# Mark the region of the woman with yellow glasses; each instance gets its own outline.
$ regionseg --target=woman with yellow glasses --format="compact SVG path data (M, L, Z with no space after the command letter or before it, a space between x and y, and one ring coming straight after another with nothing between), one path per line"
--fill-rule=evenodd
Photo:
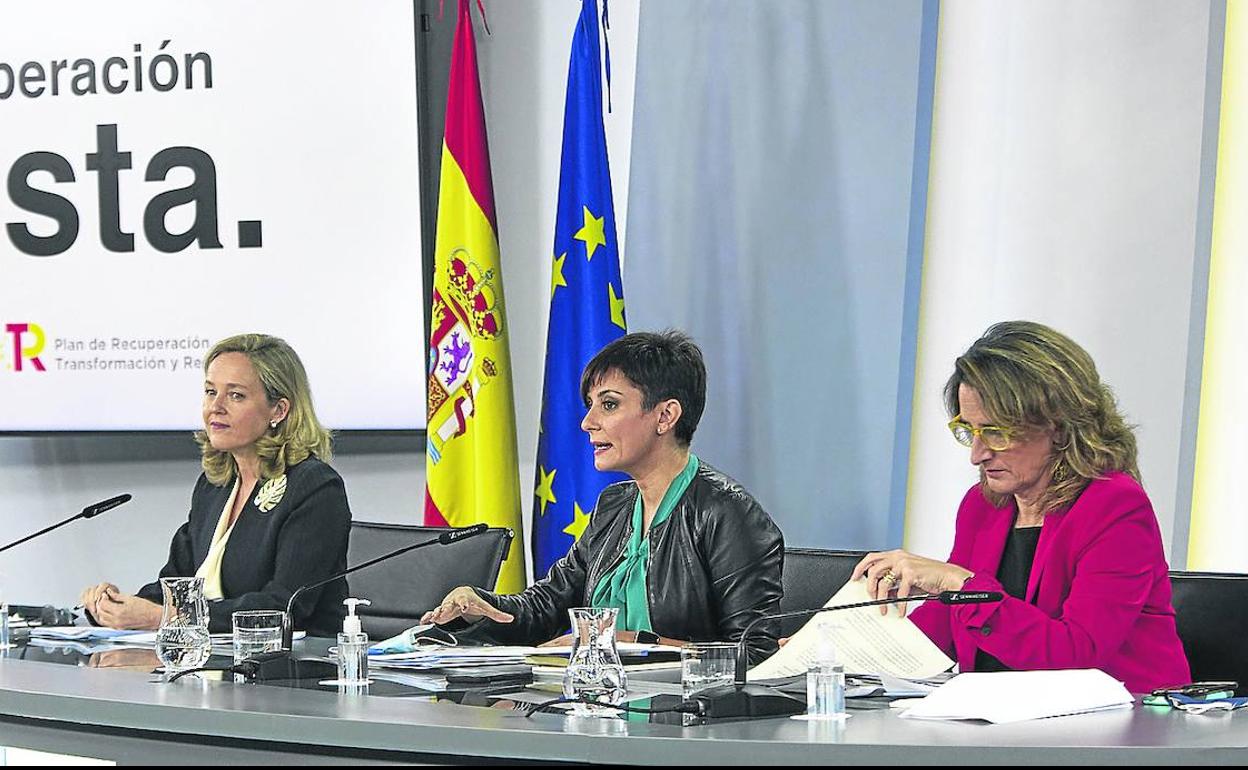
M996 591L1005 595L1001 602L951 607L927 602L912 614L913 621L939 646L958 660L961 671L1100 668L1139 693L1191 679L1176 627L1168 571L1156 516L1139 480L1135 436L1118 411L1112 392L1101 381L1091 357L1069 338L1042 324L1018 321L995 324L959 358L944 391L953 438L970 449L970 462L979 468L980 482L966 493L958 512L952 554L943 562L898 550L867 555L855 568L854 578L866 578L868 592L875 597L947 590Z

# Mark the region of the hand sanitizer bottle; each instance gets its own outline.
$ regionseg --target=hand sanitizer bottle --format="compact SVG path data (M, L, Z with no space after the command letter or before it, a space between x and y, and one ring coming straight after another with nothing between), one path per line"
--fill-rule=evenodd
M817 625L818 637L815 653L815 659L807 673L807 718L816 719L844 719L846 715L845 707L844 674L843 666L837 662L833 632L834 626L829 620L824 620Z
M0 598L0 651L11 649L16 645L12 644L9 613L8 603L2 598Z
M360 619L356 614L357 605L371 605L368 600L349 598L343 601L349 611L344 621L342 632L338 634L338 683L344 685L368 685L367 657L369 642L368 636L362 631Z
M9 607L6 597L4 596L2 584L0 586L0 651L10 650L16 646L11 637L11 633Z

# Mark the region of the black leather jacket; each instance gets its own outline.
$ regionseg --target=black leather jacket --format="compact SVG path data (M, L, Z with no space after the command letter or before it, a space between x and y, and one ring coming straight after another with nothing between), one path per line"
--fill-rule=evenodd
M661 636L690 641L738 640L746 625L762 615L777 610L782 593L783 536L768 514L738 483L701 461L696 475L668 518L650 530L650 559L646 575L652 630ZM509 644L535 644L554 638L569 628L568 608L590 606L592 593L603 574L619 562L632 531L632 516L639 489L633 481L609 485L600 496L587 529L566 555L553 565L547 577L517 595L502 595L476 589L485 600L516 618L507 625L484 620L472 628L468 636ZM751 663L759 661L777 650L778 623L763 623L752 635L749 643Z

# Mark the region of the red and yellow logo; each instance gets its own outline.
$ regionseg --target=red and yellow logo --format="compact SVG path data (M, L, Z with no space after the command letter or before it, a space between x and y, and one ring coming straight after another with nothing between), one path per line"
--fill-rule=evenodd
M6 363L6 368L20 373L28 368L41 372L46 371L45 366L39 357L46 345L46 336L42 327L34 323L6 323L4 329L9 338L4 346L11 354L11 362Z

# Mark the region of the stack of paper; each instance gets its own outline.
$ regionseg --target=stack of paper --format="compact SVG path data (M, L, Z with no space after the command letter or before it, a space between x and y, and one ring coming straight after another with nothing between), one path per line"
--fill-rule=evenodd
M617 651L625 668L630 671L659 670L671 668L680 668L680 647L657 644L631 643L617 643ZM572 649L569 645L560 647L541 647L525 658L525 662L540 668L566 668L570 659Z
M805 674L815 661L821 624L827 624L833 637L837 659L847 672L884 674L909 679L926 679L946 670L954 663L910 621L891 608L887 615L881 615L878 606L824 613L811 618L778 652L748 672L748 679L754 681L783 678ZM847 582L824 606L853 604L872 600L865 590L865 580Z
M58 627L42 626L33 628L28 643L36 647L67 650L86 655L101 651L127 647L144 646L133 641L144 634L136 631L123 631L105 628L72 626Z
M974 719L1002 723L1130 707L1134 700L1123 684L1103 672L1093 669L1076 670L984 672L966 673L954 678L905 711L902 716L915 719L952 720Z
M370 667L375 667L417 670L449 669L473 666L492 665L512 665L528 663L536 659L556 661L566 661L572 651L571 646L545 647L521 646L450 646L437 645L423 646L409 652L377 652L390 646L383 642L370 649L369 659ZM636 658L652 655L679 655L679 648L653 644L619 643L617 648L623 659Z
M411 652L374 654L369 654L369 667L395 668L425 670L488 665L511 665L523 663L525 657L538 648L522 646L469 647L439 647L423 648Z
M92 641L111 640L143 634L139 631L120 630L94 626L41 626L31 630L31 639L47 639L69 641Z

